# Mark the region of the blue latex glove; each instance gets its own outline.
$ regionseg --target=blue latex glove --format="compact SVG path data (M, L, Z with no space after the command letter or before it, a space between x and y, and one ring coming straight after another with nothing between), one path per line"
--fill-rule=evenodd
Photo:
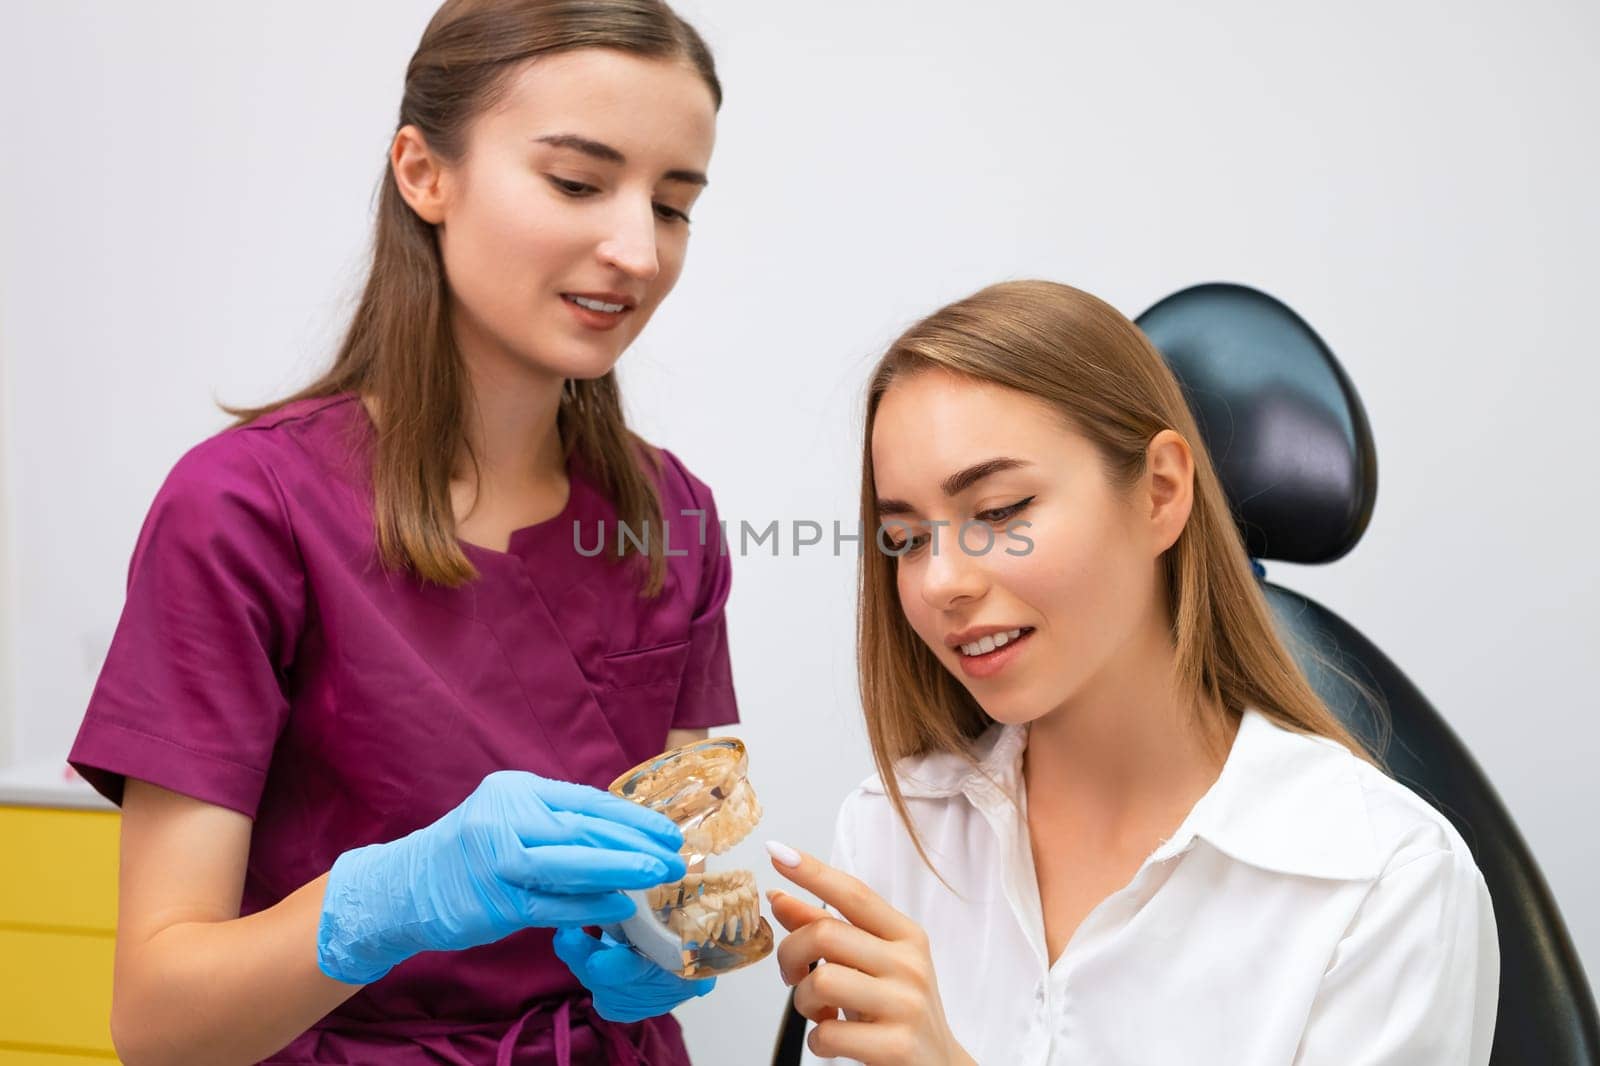
M374 982L403 960L421 951L461 949L491 942L525 927L574 927L622 921L636 909L620 889L643 889L684 877L681 830L666 816L594 788L546 779L520 770L488 774L470 796L436 822L396 841L353 849L338 857L328 877L318 932L318 968L334 979L359 984Z
M598 939L578 928L562 928L555 933L554 942L555 953L591 993L596 1011L606 1020L617 1022L634 1022L667 1013L685 1000L708 994L715 985L715 978L687 980L665 970L607 934Z

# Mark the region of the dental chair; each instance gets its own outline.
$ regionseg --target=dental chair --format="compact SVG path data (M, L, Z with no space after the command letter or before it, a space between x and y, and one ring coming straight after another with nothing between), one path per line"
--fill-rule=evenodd
M1136 320L1177 374L1233 508L1252 559L1311 564L1329 563L1347 554L1361 538L1372 514L1377 484L1375 445L1359 395L1330 350L1303 320L1280 301L1253 289L1233 284L1204 284L1175 293L1154 305ZM1491 1058L1493 1066L1600 1066L1600 1027L1592 994L1556 904L1524 840L1479 766L1427 698L1384 653L1345 620L1303 595L1264 580L1265 569L1256 561L1256 572L1286 642L1317 692L1363 742L1387 741L1378 752L1393 776L1432 803L1454 824L1474 854L1493 901L1501 956L1499 1004ZM791 1066L800 1060L806 1021L793 1010L792 994L773 1058L774 1066Z
M1359 396L1335 357L1313 330L1287 306L1260 291L1232 284L1205 284L1181 291L1158 302L1136 320L1177 374L1253 557L1312 565L1331 562L1350 552L1365 531L1373 509L1377 481L1375 445ZM1595 1066L1600 1063L1600 1027L1592 994L1554 899L1515 824L1477 763L1425 696L1383 652L1345 620L1303 595L1264 580L1260 584L1290 648L1319 695L1356 735L1369 744L1384 734L1380 712L1388 719L1387 745L1378 752L1392 775L1430 802L1453 823L1473 852L1493 900L1501 957L1500 997L1491 1061L1496 1066ZM1377 696L1381 712L1350 677ZM1339 669L1329 671L1317 657L1333 661Z

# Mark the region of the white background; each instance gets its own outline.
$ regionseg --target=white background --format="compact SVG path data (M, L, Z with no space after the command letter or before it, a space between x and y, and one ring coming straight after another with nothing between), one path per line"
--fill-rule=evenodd
M714 44L728 95L686 277L623 365L636 424L710 482L728 519L854 521L862 376L885 342L917 316L994 279L1037 275L1088 287L1133 316L1170 291L1207 279L1253 283L1287 300L1325 336L1363 393L1379 447L1381 484L1374 521L1357 551L1326 569L1270 565L1270 576L1343 613L1407 670L1470 745L1528 837L1592 972L1600 965L1596 660L1596 366L1587 310L1599 284L1598 9L1574 2L1396 4L923 2L695 0L681 6ZM12 0L0 16L0 248L0 682L0 754L15 762L60 759L73 737L118 610L128 556L145 507L176 457L224 422L213 401L258 402L290 390L327 361L361 279L369 213L409 58L434 0L297 0L273 4ZM852 561L812 547L800 556L738 558L730 613L735 669L769 835L826 853L837 800L869 769L852 676ZM681 1011L698 1063L744 1065L766 1057L785 994L769 961ZM738 856L762 871L753 841Z

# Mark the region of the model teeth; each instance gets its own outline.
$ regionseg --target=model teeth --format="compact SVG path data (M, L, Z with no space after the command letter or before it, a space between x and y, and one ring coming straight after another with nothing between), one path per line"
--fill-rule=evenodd
M745 839L762 818L762 810L748 779L742 776L744 750L703 742L668 753L625 776L626 784L611 790L663 813L677 823L683 833L684 845L679 851L690 865L710 856L724 853Z
M742 781L736 784L715 810L698 822L680 823L685 841L684 850L693 854L714 855L726 852L748 836L761 819L763 812L753 790L746 782Z
M989 653L1020 637L1024 630L1020 628L1005 632L997 633L983 637L978 641L959 646L963 655L970 657Z
M610 313L617 313L625 309L625 304L615 304L578 296L568 296L570 300L579 306L592 310Z
M760 926L760 910L754 875L749 870L735 870L715 873L693 874L679 882L650 890L649 901L658 918L679 936L688 950L713 942L732 946L740 944L756 933Z
M620 935L652 961L685 979L729 972L762 959L774 949L772 926L761 915L755 877L749 870L691 874L679 881L643 892L629 891L639 910L621 924ZM682 856L690 866L729 849L747 837L761 818L762 811L747 777L747 755L743 744L735 738L724 737L692 742L638 765L610 784L611 793L652 808L672 819L683 832Z

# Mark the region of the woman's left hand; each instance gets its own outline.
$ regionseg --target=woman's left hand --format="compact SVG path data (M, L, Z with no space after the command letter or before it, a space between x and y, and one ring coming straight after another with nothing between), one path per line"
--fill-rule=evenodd
M778 857L790 849L771 847L774 869L833 908L845 921L794 896L775 891L768 894L774 916L789 932L776 951L783 982L795 987L795 1009L817 1024L808 1037L808 1047L821 1058L847 1057L872 1066L977 1066L971 1056L957 1043L946 1022L926 934L920 926L888 904L861 881L802 852L793 866Z

